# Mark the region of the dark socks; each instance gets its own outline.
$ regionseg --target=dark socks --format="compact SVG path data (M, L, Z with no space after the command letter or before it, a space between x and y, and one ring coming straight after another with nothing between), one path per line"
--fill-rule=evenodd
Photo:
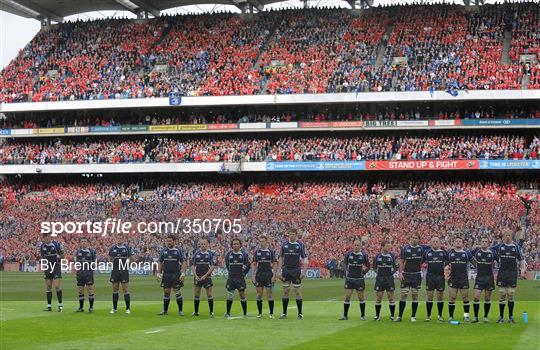
M438 301L437 304L438 312L438 316L441 317L442 317L443 310L444 304L444 302L442 301Z
M199 312L199 308L200 300L199 298L194 298L194 312L197 313Z
M405 309L406 305L406 301L400 301L399 304L399 311L398 316L401 318L403 315L403 313Z
M412 312L411 316L414 317L416 316L416 314L418 306L418 301L412 301Z
M85 301L84 294L79 294L79 309L83 309L84 305L84 299Z
M47 304L50 305L51 305L52 301L52 291L46 291Z
M93 309L94 303L94 294L89 294L88 297L89 302L89 306L92 310Z
M126 307L126 310L129 310L130 308L130 293L124 293L124 299Z
M56 291L56 293L59 305L60 304L62 304L62 290L60 289Z
M479 301L474 301L473 303L473 307L474 317L477 318L479 313L480 305Z
M389 306L391 317L394 317L395 311L395 304L393 301Z
M296 299L297 308L298 310L298 314L302 314L302 299Z
M348 311L350 306L350 302L345 301L344 304L344 308L343 315L344 317L348 317Z
M381 304L377 304L376 302L375 307L376 315L377 319L380 315L381 308Z
M453 318L454 317L455 303L456 302L449 302L449 314L450 318Z
M273 315L274 311L274 300L272 299L270 300L268 300L269 310L271 315Z
M287 315L287 311L289 300L289 298L282 298L283 312L283 314Z
M257 299L257 305L258 315L261 315L262 313L262 309L263 303L262 299Z
M433 301L426 301L427 316L428 318L432 316L431 315L433 305Z
M113 292L113 309L115 310L117 309L118 301L119 297L118 292Z
M469 301L464 301L463 304L464 313L467 314L469 314L470 310L470 306Z
M486 317L487 318L489 313L491 304L490 301L485 301L484 304L484 317Z
M365 317L365 301L361 300L363 301L360 301L360 307L361 313L361 317Z
M245 299L241 299L241 304L243 312L244 317L246 314L247 316L247 300Z
M176 300L178 308L179 311L183 311L183 298L181 294L176 294Z
M504 301L501 301L499 304L500 318L504 318L504 315L505 305Z
M213 313L214 307L214 299L212 298L208 298L209 312L212 313Z
M514 301L508 301L508 307L509 317L512 318L513 316L514 305Z
M231 299L227 299L226 304L226 314L229 314L230 316L230 312L232 307L233 300Z
M164 297L163 302L163 311L167 312L168 310L169 305L170 301L170 297Z

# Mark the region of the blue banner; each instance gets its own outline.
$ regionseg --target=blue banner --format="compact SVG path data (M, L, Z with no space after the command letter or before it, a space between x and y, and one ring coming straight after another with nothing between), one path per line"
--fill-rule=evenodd
M182 98L182 97L174 93L170 93L169 96L169 104L173 106L177 106L181 104Z
M0 129L0 135L10 135L11 133L11 129Z
M121 126L94 126L89 128L90 132L120 132L121 130Z
M366 161L282 161L280 162L266 162L266 171L310 171L341 170L345 171L352 170L366 170Z
M464 119L460 121L462 126L475 126L484 125L489 126L493 125L493 126L516 125L540 125L540 119Z
M479 168L482 169L540 169L540 160L479 160Z
M320 268L307 268L305 272L305 278L321 278Z
M358 170L362 171L366 170L366 161L291 161L276 161L274 162L266 162L266 171L347 171ZM488 159L484 160L478 160L479 164L479 169L492 169L496 170L513 169L540 169L540 160L505 160Z

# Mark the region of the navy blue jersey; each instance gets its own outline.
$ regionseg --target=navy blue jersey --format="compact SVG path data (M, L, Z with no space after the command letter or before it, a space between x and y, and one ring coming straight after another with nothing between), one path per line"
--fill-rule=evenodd
M226 254L225 259L225 264L230 278L244 278L249 270L249 263L250 265L248 254L243 250L239 250L238 252L230 251Z
M131 247L127 245L118 245L116 244L111 247L109 251L109 255L113 260L113 270L127 270L127 261L134 253Z
M477 272L477 276L484 277L488 277L493 276L493 272L494 262L498 260L498 256L496 252L490 249L485 250L478 248L473 251L473 257L476 264Z
M92 269L89 269L91 263L97 260L97 255L95 250L91 248L83 249L81 248L76 251L75 257L75 261L83 263L80 270L83 271L89 271Z
M62 246L57 241L53 241L50 243L42 243L40 247L40 254L41 258L48 260L49 263L58 263L60 260L60 256L64 253L63 250Z
M186 260L184 252L182 248L173 247L173 248L164 247L161 251L159 260L162 264L162 273L181 273L181 264Z
M520 248L514 243L509 244L501 243L491 248L495 251L499 258L499 271L505 271L518 272L518 261L521 261L523 258Z
M364 274L363 267L364 265L368 270L370 265L369 260L367 253L363 250L359 251L361 252L356 253L352 251L347 253L344 258L345 270L345 276L348 278L363 278Z
M215 266L217 264L217 260L215 255L213 251L208 250L204 252L197 250L194 254L192 260L192 265L195 266L195 271L197 276L201 276L207 273L211 266Z
M297 241L295 242L287 242L282 245L280 257L283 258L283 266L287 268L301 268L301 259L306 258L306 255L304 246L301 242Z
M441 249L436 250L432 249L427 249L424 254L422 261L427 264L427 274L434 276L444 276L444 269L448 259L447 252Z
M257 272L271 272L273 271L272 267L276 260L275 252L270 249L257 249L254 253L253 257L253 261L257 263Z
M473 256L469 251L463 250L457 250L451 249L448 254L448 261L451 268L450 279L468 279L468 267L469 263L473 261Z
M413 246L409 245L405 245L401 250L400 257L404 261L403 272L408 273L421 273L421 268L422 260L424 253L428 248L428 247L421 245Z
M373 260L373 269L377 272L377 276L386 277L391 277L395 272L398 268L398 264L396 256L392 253L385 254L381 252L376 255Z

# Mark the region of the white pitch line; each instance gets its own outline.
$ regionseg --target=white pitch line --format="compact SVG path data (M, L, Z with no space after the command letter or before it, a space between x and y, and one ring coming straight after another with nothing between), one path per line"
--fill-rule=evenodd
M156 329L158 330L154 330L145 332L145 334L152 334L157 333L163 331L163 329Z

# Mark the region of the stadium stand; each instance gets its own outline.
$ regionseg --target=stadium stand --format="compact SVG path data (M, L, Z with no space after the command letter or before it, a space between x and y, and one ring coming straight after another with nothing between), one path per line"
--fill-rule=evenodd
M454 95L456 91L540 89L540 64L532 59L540 54L538 3L524 2L468 7L446 4L398 5L351 11L347 9L294 9L243 15L229 13L167 16L143 20L109 19L60 23L42 30L0 74L0 103L150 98L168 96L171 92L182 96L441 91ZM460 180L447 174L412 180L406 171L390 181L384 176L355 180L315 180L305 173L283 180L255 180L241 174L207 180L170 179L159 181L154 173L136 181L121 173L121 181L101 180L101 174L89 174L86 182L75 176L56 181L44 174L0 177L0 251L7 261L35 261L40 234L38 222L102 220L113 217L134 221L174 220L178 218L241 218L243 229L239 235L220 231L210 235L211 245L221 259L233 237L239 236L250 250L255 247L258 235L268 234L274 246L280 245L288 228L297 228L308 249L311 267L324 267L330 259L339 259L355 238L362 237L371 256L383 240L389 240L394 252L416 231L426 243L436 234L447 245L459 235L470 248L486 235L494 242L509 229L522 247L530 270L540 270L540 203L538 179L519 180L530 168L493 180L477 169L469 169L477 178ZM52 137L27 133L18 138L4 133L0 139L0 165L41 164L76 164L248 162L451 159L538 160L540 140L534 130L506 124L499 129L426 130L426 126L412 132L391 128L383 131L339 132L329 135L315 132L221 135L202 133L195 135L109 135ZM540 110L534 100L520 102L487 100L461 104L450 102L391 102L383 99L377 103L255 106L232 106L24 112L1 115L0 129L26 129L99 126L306 122L497 119L540 119ZM163 235L132 232L128 238L139 260L153 260L163 243ZM90 238L102 261L115 237ZM182 245L190 253L203 234L183 234ZM76 246L78 235L66 234L59 238L71 253Z
M172 219L177 217L190 218L220 218L241 217L243 232L237 235L220 231L211 235L211 245L220 257L224 254L233 235L241 238L249 249L255 247L257 237L261 234L270 235L274 245L279 245L288 227L298 228L309 250L310 266L323 267L329 259L339 257L349 248L354 238L361 237L368 241L366 248L370 255L376 251L381 240L390 240L394 250L406 240L410 231L420 232L426 243L435 233L447 244L457 235L463 237L468 247L476 244L481 237L486 236L495 241L503 230L519 231L524 216L530 221L523 240L528 263L533 267L538 265L540 228L538 220L538 193L527 198L532 208L527 216L523 195L518 192L518 186L538 190L538 182L516 183L481 181L428 181L373 183L328 181L244 182L166 182L152 188L145 187L142 183L117 183L95 182L58 184L21 181L3 181L0 187L1 225L0 241L9 261L16 261L21 258L32 260L36 258L35 242L39 242L39 221L70 220L76 221L104 220L108 217L116 217L135 222ZM139 259L151 259L162 245L163 237L158 234L143 234L135 232L129 235L130 244L135 247ZM106 252L114 237L90 238L98 252L99 260L106 259ZM389 187L405 189L392 206L380 199ZM182 235L184 248L190 253L203 233ZM63 234L60 241L72 252L77 242L78 234ZM148 194L142 198L143 188Z
M261 161L367 160L444 159L538 159L539 138L535 136L529 140L522 136L510 135L487 135L483 136L444 136L436 137L414 136L364 137L283 137L275 139L255 138L215 138L183 139L164 137L149 138L128 140L124 138L116 140L102 140L54 139L25 141L11 140L0 141L0 164L81 164L104 163L159 162L204 162Z
M248 19L235 14L222 14L178 16L164 16L144 21L109 19L96 21L63 23L42 30L0 74L0 102L112 99L164 97L173 92L183 95L233 95L384 91L444 91L490 89L518 89L538 86L538 66L534 68L528 86L523 86L524 69L521 60L521 54L537 55L540 46L536 29L539 25L537 3L528 3L487 5L468 12L463 6L449 4L393 6L368 9L360 16L345 9L314 9L271 11L254 14ZM503 43L507 28L511 31L510 63L501 63ZM384 49L383 62L377 63L380 48Z
M361 109L357 106L351 107L337 107L327 106L311 109L299 108L289 108L282 111L277 110L259 111L252 108L229 110L220 108L206 111L180 110L173 113L168 111L140 112L136 110L114 111L55 111L52 115L47 113L33 114L18 114L12 113L6 114L6 119L0 119L0 128L13 129L22 128L26 129L62 127L137 125L167 125L190 124L217 124L263 122L267 123L274 122L306 121L313 122L340 121L372 121L427 120L499 119L525 119L540 118L540 108L524 104L518 107L514 105L510 107L476 106L469 105L465 108L456 108L455 106L431 108L431 106L418 106L414 107L406 106L388 106L371 111Z

